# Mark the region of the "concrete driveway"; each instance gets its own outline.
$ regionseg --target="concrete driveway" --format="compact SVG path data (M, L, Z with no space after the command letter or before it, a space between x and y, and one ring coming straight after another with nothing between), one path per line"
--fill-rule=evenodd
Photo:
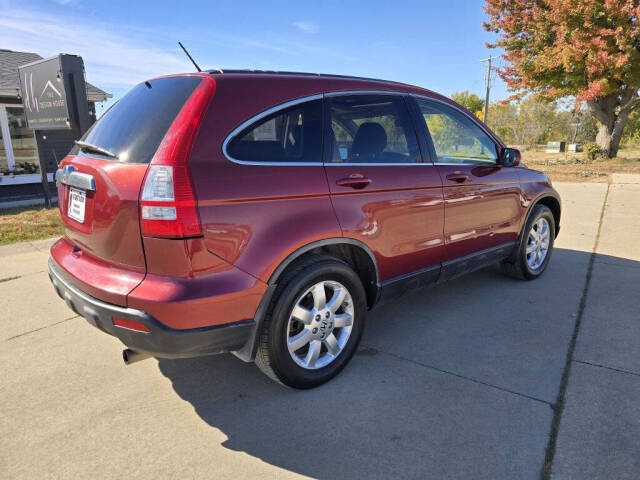
M344 372L331 383L311 391L287 390L269 381L256 368L229 355L174 361L150 359L125 368L121 360L122 344L77 318L54 293L46 276L47 241L0 248L0 478L301 478L541 478L638 478L640 469L640 320L637 306L640 290L640 183L633 176L612 184L557 184L564 203L562 230L548 271L539 281L525 283L506 278L492 268L384 305L371 312L361 349Z

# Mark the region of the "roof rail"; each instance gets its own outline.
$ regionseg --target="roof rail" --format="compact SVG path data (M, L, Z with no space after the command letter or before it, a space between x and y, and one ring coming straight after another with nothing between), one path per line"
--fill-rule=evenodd
M347 75L304 72L290 71L263 70L253 69L225 69L217 67L216 68L205 70L206 73L215 74L258 74L281 75L294 75L318 77L340 78L364 80L377 81L389 83L403 83L401 82L393 81L382 79L367 77Z

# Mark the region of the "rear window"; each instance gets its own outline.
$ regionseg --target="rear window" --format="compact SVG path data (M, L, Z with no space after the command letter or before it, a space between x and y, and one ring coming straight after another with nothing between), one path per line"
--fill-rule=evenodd
M269 162L308 163L321 162L322 134L322 100L313 100L281 110L251 125L238 134L228 145L227 152L231 159L252 162Z
M201 80L197 77L171 77L147 81L136 86L106 112L88 131L81 140L85 142L107 150L116 155L121 162L136 163L149 163L168 129L184 104ZM82 153L76 145L70 153L78 155L101 156L95 153Z

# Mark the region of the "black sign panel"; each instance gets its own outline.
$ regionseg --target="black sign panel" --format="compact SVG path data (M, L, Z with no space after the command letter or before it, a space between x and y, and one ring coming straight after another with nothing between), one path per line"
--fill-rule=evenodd
M78 127L86 119L78 117L85 113L88 117L86 90L84 79L84 69L82 58L77 56L61 54L55 57L34 62L19 67L19 73L22 99L29 128L36 130L69 129Z

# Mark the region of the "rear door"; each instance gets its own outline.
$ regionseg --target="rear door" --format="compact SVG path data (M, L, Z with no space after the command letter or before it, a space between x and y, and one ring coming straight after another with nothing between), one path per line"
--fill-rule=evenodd
M340 237L340 231L332 208L322 161L322 96L304 97L282 104L282 87L274 84L266 88L259 82L247 82L239 87L225 86L221 78L217 95L211 106L210 124L203 124L203 132L211 133L201 137L194 148L191 166L199 202L199 210L207 249L239 268L267 282L275 269L287 256L298 248L322 239ZM246 111L237 107L239 98L259 98L263 102L272 102L277 104L237 125L236 118L246 115ZM210 160L219 152L221 142L224 148L215 163ZM215 112L224 112L225 117L215 116ZM228 133L229 126L236 128ZM255 112L255 103L250 110Z
M382 282L426 268L422 284L437 279L443 246L443 209L442 184L437 171L429 161L424 163L404 96L381 94L338 94L327 94L325 104L325 167L334 208L344 235L364 242L375 252Z
M147 168L166 132L184 104L203 78L180 76L155 79L137 85L103 115L82 138L79 146L75 146L61 164L61 168L57 173L59 206L61 215L66 227L66 241L72 246L74 255L55 259L77 280L95 284L95 278L89 282L87 268L80 258L89 255L94 265L103 265L107 270L109 265L140 273L145 273L145 260L140 230L138 199ZM138 283L134 275L129 282L123 280L121 290L130 290Z
M446 247L443 259L444 263L488 249L493 249L517 240L520 215L520 181L517 168L505 167L498 164L499 146L484 130L478 122L462 111L438 101L418 98L416 102L427 127L427 134L436 166L442 178L444 188L445 210L445 222L444 231Z

